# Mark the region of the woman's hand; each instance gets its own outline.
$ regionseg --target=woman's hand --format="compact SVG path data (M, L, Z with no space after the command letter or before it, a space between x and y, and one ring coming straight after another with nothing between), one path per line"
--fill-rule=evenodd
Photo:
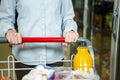
M6 34L6 37L9 43L12 44L21 44L22 42L22 37L20 33L18 33L11 29L9 29Z
M72 30L71 30L69 31L68 31L64 37L65 37L65 43L62 44L65 46L66 46L70 43L75 43L77 40L79 36L80 35L76 32Z

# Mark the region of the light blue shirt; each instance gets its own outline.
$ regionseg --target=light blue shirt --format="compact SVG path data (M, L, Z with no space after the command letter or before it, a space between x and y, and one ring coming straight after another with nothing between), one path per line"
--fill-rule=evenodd
M21 33L23 37L60 37L64 35L67 31L73 30L77 32L77 25L75 21L73 20L74 16L74 14L72 2L71 0L1 0L0 11L0 36L3 37L4 37L7 30L11 28L15 30L14 28L15 18L15 9L17 10L18 14L17 22L18 26L18 30L20 34ZM60 43L25 43L25 44L24 48L21 48L21 45L13 45L12 50L12 52L16 59L20 61L37 60L58 60L63 59L64 55L63 54L64 50L62 44ZM40 63L38 62L34 62L32 63L24 63L27 64L32 65L36 65ZM46 62L49 63L54 63L52 62Z

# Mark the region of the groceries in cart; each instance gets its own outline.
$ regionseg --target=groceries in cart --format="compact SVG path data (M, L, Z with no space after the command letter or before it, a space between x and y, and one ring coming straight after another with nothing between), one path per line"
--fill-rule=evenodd
M39 65L33 69L21 79L24 80L54 80L55 72L56 71L52 68L48 66L44 65Z
M99 80L99 76L95 73L94 73L92 69L90 73L89 73L79 70L74 71L70 68L69 67L65 67L61 66L63 67L57 67L53 68L55 69L55 73L53 69L53 71L49 71L50 70L49 69L45 69L48 70L48 73L47 71L41 71L43 72L40 71L38 70L40 69L36 69L38 68L32 70L27 74L24 76L22 80ZM40 65L39 67L41 67ZM43 70L45 70L44 68ZM45 72L47 73L43 73Z
M86 41L81 41L81 43L79 43L79 45L77 49L77 52L73 59L73 70L72 68L70 69L66 69L65 67L61 68L61 71L58 67L58 71L56 68L56 74L59 76L60 80L77 80L75 79L80 80L99 80L99 77L95 70L94 61L94 59L92 47L90 44L88 46L87 44L89 43L84 42Z
M99 77L96 72L94 68L94 57L92 52L94 52L90 49L92 49L91 44L89 47L86 42L82 41L79 45L77 49L77 53L74 57L73 60L73 70L72 67L68 68L69 67L54 67L55 73L54 77L56 78L50 80L76 80L76 79L81 80L81 79L84 80L99 80ZM48 80L50 79L42 79L42 78L39 80ZM24 79L27 80L32 80L30 79Z
M69 67L55 67L56 72L55 70L55 76L57 76L57 79L53 79L56 80L99 80L99 75L98 77L97 73L92 70L91 69L90 73L80 70L74 70L76 71L73 70Z

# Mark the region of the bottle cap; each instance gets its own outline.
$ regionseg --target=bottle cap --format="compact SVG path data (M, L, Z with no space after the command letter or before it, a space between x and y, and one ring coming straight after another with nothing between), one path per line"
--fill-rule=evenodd
M85 47L87 46L87 43L84 41L82 41L78 43L80 45L78 46Z

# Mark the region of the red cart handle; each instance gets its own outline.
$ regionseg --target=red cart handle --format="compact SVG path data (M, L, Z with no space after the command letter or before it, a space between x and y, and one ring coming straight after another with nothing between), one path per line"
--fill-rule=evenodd
M22 41L23 43L28 42L65 42L65 38L63 37L22 37Z

